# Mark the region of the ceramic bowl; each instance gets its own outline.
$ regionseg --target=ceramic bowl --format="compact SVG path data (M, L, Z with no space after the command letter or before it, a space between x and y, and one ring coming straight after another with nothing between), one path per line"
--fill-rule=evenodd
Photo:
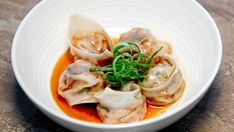
M95 131L97 132L110 131L114 132L119 131L153 131L161 129L171 124L179 119L191 110L199 101L207 91L217 72L221 61L222 49L220 34L215 22L205 9L198 3L194 0L115 0L43 0L32 9L24 19L20 25L15 35L12 48L12 63L15 75L24 92L39 109L50 118L61 125L73 131ZM105 28L106 31L112 36L117 36L121 33L133 27L142 27L149 28L155 34L157 38L168 41L173 47L174 53L177 57L186 82L185 90L183 96L169 109L163 114L152 119L142 121L135 123L116 125L97 124L83 121L69 117L59 109L54 100L51 93L50 80L54 66L60 57L68 48L66 41L67 30L68 26L68 18L73 14L80 14L88 17L96 21Z

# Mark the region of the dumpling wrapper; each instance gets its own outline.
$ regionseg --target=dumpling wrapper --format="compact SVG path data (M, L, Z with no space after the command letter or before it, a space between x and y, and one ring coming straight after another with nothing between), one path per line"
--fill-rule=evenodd
M145 53L150 56L162 46L163 48L161 52L168 53L166 54L171 54L172 50L170 45L166 42L164 41L160 41L156 39L156 38L149 29L143 28L132 28L131 30L121 34L119 41L120 42L128 42L128 41L136 43L142 47L143 53Z
M144 118L146 111L146 106L145 97L141 95L140 87L136 84L131 82L124 86L123 91L118 91L110 89L112 88L107 87L102 91L98 92L95 96L99 102L100 103L97 107L97 109L99 116L104 123L109 124L120 124L125 123L136 122L144 119Z
M184 87L184 82L183 77L181 72L177 67L174 61L169 55L165 54L160 54L156 57L158 57L159 61L157 65L148 71L148 73L146 77L146 79L142 84L142 92L147 98L147 102L152 105L160 106L169 104L174 102L182 95Z
M68 36L71 54L77 58L80 59L86 60L96 65L104 62L109 59L113 58L111 51L112 51L113 47L113 43L109 36L108 35L101 26L94 21L86 17L79 15L72 15L70 19L68 30Z
M79 104L88 103L96 103L98 102L94 96L94 94L105 88L103 78L99 77L98 73L93 73L89 72L89 68L93 65L85 61L81 60L77 60L76 62L67 66L67 67L61 76L59 82L58 90L58 94L65 98L69 105L71 106Z

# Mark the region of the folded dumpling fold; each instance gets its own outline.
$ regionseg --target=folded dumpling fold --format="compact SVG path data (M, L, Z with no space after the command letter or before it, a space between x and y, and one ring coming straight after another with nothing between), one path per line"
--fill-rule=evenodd
M70 50L72 55L74 55L77 59L81 59L86 60L96 65L101 64L107 60L112 58L112 54L111 52L113 47L113 43L109 36L108 35L101 26L92 20L86 17L78 15L73 15L70 19L70 21L68 29L68 37L70 45Z
M149 29L143 28L132 28L131 30L121 34L119 41L122 42L126 41L127 42L132 42L136 43L142 47L143 53L145 53L151 56L154 52L158 50L161 46L163 47L162 52L164 52L169 54L173 51L172 50L170 46L167 42L163 41L160 41L156 39L156 38Z
M172 103L178 99L182 94L184 86L184 82L183 77L181 72L170 55L164 54L159 54L155 59L157 60L155 60L157 64L153 68L149 70L145 81L143 81L142 85L142 89L143 95L147 96L147 102L152 105L166 105Z
M67 66L65 70L61 76L59 82L58 90L58 94L65 98L70 106L77 105L75 104L92 103L97 103L98 101L94 98L94 94L98 92L104 88L104 82L102 78L100 76L101 73L93 73L89 72L89 68L93 65L83 60L77 60L76 62L71 64Z
M132 82L130 82L124 86L121 91L114 90L109 87L107 87L103 90L99 92L95 95L100 104L97 106L97 110L100 117L103 122L107 124L117 124L135 122L142 120L143 120L146 112L146 105L145 98L141 93L139 85L136 84Z

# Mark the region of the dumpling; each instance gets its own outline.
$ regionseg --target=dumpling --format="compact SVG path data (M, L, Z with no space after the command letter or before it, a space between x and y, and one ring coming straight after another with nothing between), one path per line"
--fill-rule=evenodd
M95 96L99 102L100 103L97 107L97 109L99 116L104 123L109 124L120 124L125 123L136 122L144 119L144 118L146 111L146 105L145 98L141 93L139 85L136 84L132 82L130 82L124 86L122 90L123 91L112 90L112 89L108 87L106 88L102 91L98 92Z
M122 34L121 35L119 40L120 42L127 41L133 42L136 43L140 45L143 51L143 53L145 53L151 56L152 54L162 46L163 48L161 52L165 52L165 53L169 54L173 51L172 50L170 46L167 42L157 40L154 35L153 35L149 29L143 28L134 28Z
M149 70L145 81L143 81L142 86L142 91L143 95L145 95L147 99L147 102L152 105L159 105L157 106L166 105L175 102L182 94L184 87L184 82L182 74L178 67L176 65L174 61L169 55L165 54L160 54L154 59L156 59L154 63L158 63L153 68Z
M100 75L98 75L102 73L93 73L89 72L89 68L93 65L83 60L77 60L76 62L71 64L67 66L65 70L61 76L59 82L58 90L58 94L60 95L67 100L68 104L71 106L78 104L89 103L96 103L99 102L95 99L94 94L98 92L104 88L105 86L104 82Z
M96 65L98 64L99 65L103 63L107 60L112 58L112 54L111 52L113 47L113 43L109 36L108 35L100 25L86 17L78 15L75 15L70 18L69 30L68 34L71 54L77 58L77 59L81 59L86 60Z

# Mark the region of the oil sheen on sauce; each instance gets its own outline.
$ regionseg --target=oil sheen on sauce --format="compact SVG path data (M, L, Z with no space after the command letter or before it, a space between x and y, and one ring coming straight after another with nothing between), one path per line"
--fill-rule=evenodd
M69 50L67 50L60 58L57 63L53 71L51 78L51 88L53 97L55 101L61 110L68 115L73 118L85 121L97 123L101 123L101 121L96 110L96 108L97 104L84 104L72 106L69 106L65 99L59 95L58 96L57 88L58 90L59 79L64 70L65 70L66 66L72 63L73 63L73 58L70 54ZM169 105L162 107L157 107L147 104L147 112L145 116L145 119L149 119L157 116L165 112L171 105ZM118 41L118 39L113 39L113 40L116 44Z

